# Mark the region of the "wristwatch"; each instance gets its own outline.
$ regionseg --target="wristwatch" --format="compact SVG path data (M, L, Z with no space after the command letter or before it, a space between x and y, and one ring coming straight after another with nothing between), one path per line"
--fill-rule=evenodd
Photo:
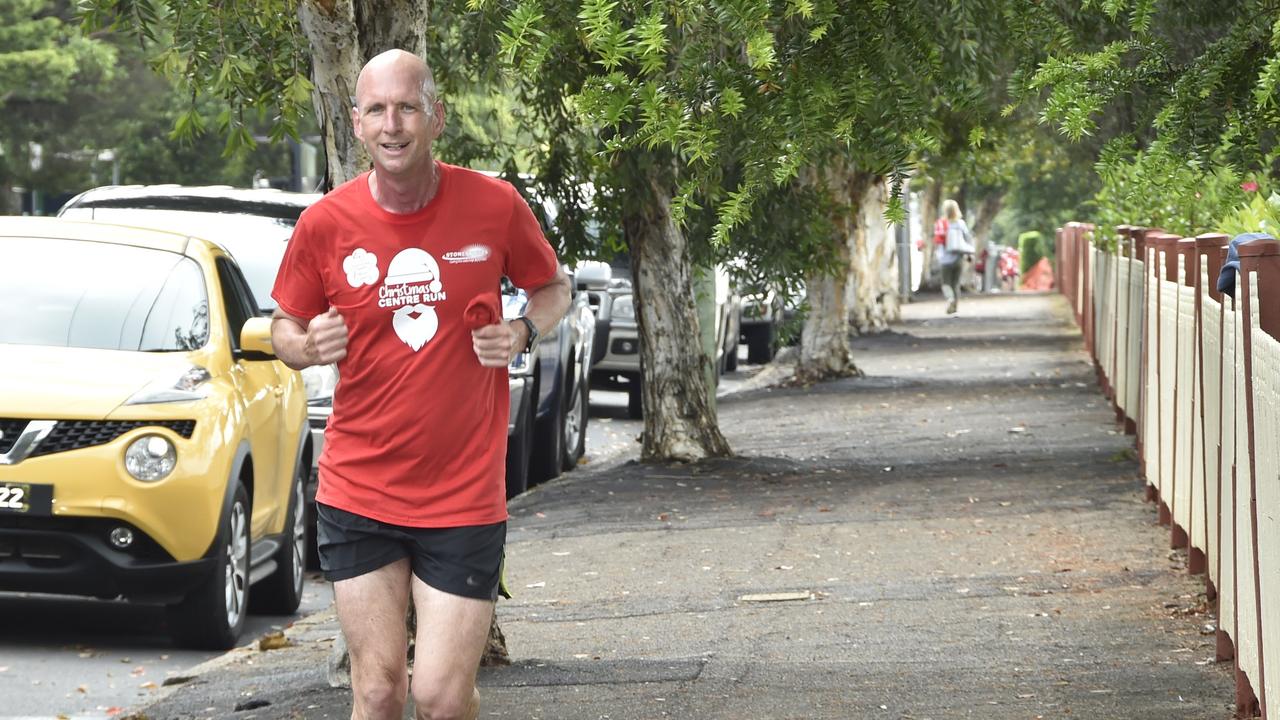
M532 353L536 347L537 343L540 338L540 334L535 324L527 316L520 316L517 319L523 322L528 331L528 338L525 346L523 352L528 353Z

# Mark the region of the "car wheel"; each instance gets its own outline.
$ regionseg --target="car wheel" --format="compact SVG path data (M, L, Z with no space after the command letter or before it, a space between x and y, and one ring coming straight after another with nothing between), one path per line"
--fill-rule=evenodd
M250 513L247 493L240 480L236 480L232 500L222 521L217 541L212 573L182 601L167 608L171 634L180 645L191 648L215 650L226 650L234 646L245 624L249 592Z
M589 387L585 377L576 377L569 407L564 424L564 451L561 469L565 471L572 470L584 455L589 414Z
M642 383L640 379L636 378L630 380L628 384L628 417L631 419L642 419L643 415L643 406Z
M772 361L774 354L775 328L773 324L764 324L752 328L747 335L748 353L748 362L754 364L762 364Z
M303 572L307 554L308 538L306 515L302 507L305 500L302 474L310 469L306 468L298 471L295 475L281 546L275 555L276 569L271 575L255 586L251 608L255 612L277 615L287 615L295 613L301 603L303 586Z
M316 469L314 465L308 472L308 481L304 504L304 512L307 531L306 570L320 570L318 547L317 545L318 535L317 529L318 517L314 497L318 482Z
M537 395L531 389L525 396L525 405L513 434L508 439L508 446L506 460L506 491L508 500L526 491L528 484L529 465L533 441L533 421Z
M565 378L552 401L553 411L544 419L535 421L535 438L528 480L530 485L535 485L551 480L558 476L561 470L565 448L565 429L570 409L568 405L570 378Z

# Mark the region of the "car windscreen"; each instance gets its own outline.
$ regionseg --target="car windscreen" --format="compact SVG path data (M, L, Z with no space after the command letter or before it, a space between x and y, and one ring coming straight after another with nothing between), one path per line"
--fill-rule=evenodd
M202 270L196 262L183 255L162 250L67 239L0 237L0 344L34 345L140 351L186 351L204 346L209 336L209 300Z
M233 256L246 278L260 311L268 315L277 307L270 295L285 248L296 223L295 219L223 212L178 210L154 208L90 207L72 208L62 214L67 217L86 218L104 222L148 227L186 234L218 243ZM85 211L91 211L91 216L85 215Z

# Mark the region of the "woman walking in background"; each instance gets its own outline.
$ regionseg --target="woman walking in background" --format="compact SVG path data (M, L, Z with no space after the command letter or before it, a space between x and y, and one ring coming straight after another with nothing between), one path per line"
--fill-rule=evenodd
M962 216L958 203L954 200L948 199L943 203L942 210L947 222L947 234L940 258L943 292L948 301L946 312L950 314L956 313L960 292L960 280L964 257L975 252L972 242L972 236Z

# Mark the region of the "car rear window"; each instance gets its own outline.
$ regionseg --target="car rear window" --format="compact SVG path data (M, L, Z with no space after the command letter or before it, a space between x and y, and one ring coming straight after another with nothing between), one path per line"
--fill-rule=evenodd
M0 343L141 351L182 351L200 348L208 341L209 327L208 293L200 266L187 256L162 250L65 239L1 237L0 242Z

